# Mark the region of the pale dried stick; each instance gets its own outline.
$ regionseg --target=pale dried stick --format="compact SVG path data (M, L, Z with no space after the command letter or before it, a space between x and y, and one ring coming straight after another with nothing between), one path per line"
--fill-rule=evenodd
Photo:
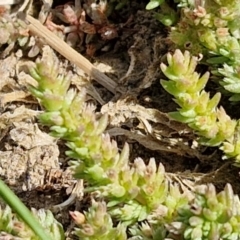
M72 48L65 42L58 37L44 26L37 20L29 15L25 16L29 24L29 30L35 35L39 37L44 39L49 46L50 46L71 62L80 68L87 74L97 81L100 84L113 93L116 93L117 83L115 82L95 67L84 57Z

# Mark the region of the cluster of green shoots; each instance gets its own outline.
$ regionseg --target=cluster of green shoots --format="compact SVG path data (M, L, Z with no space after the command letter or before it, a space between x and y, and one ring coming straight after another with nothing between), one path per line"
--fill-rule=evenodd
M74 232L79 239L117 239L121 240L130 239L216 239L240 239L240 200L233 192L231 186L227 184L223 191L217 194L214 185L201 185L191 192L182 190L179 186L172 183L167 177L163 166L151 158L147 164L138 157L133 163L129 163L129 148L127 143L120 153L116 144L104 131L109 123L106 115L99 116L92 105L87 103L85 99L85 91L78 92L70 87L72 73L58 74L59 65L56 56L44 51L41 59L36 62L35 66L30 69L30 74L36 81L29 89L46 111L39 116L41 122L50 127L51 135L64 140L69 148L66 154L71 157L70 165L77 179L84 179L87 183L84 193L94 193L96 200L92 200L92 206L85 212L74 211L70 213L76 225ZM214 144L218 144L225 141L226 145L231 143L224 138L230 136L232 131L224 127L230 123L234 131L237 123L229 118L222 109L215 109L219 99L218 94L210 100L208 95L202 89L206 83L208 75L206 74L200 78L195 71L197 60L187 52L183 55L178 49L174 55L168 55L169 66L162 64L161 68L171 81L162 81L163 86L170 92L180 96L176 101L185 107L180 114L172 114L176 117L197 128L198 124L190 120L197 117L201 111L202 115L198 119L212 119L217 127L211 136L215 137ZM3 232L24 239L52 239L41 236L37 232L28 230L28 226L23 225L21 233L24 237L15 229L21 220L12 216L8 208L2 211L1 224ZM64 239L61 225L54 220L51 214L42 210L44 216L50 215L51 222L47 226L44 220L39 222L48 234L52 234L53 239ZM209 137L207 127L198 130L202 137L203 141ZM15 206L14 210L31 226L25 217L25 213L18 212ZM190 80L198 90L191 95L193 87ZM206 108L213 114L203 115ZM178 80L180 75L175 74L181 72L182 82ZM180 93L179 89L184 89L185 93ZM9 198L4 197L4 200L9 203ZM193 110L188 110L191 104ZM201 97L201 105L198 104ZM35 210L34 215L38 215Z
M207 65L212 75L212 79L215 79L223 89L221 89L223 93L230 96L229 100L237 102L240 100L240 73L239 69L240 63L240 33L239 29L240 11L239 7L240 1L236 0L229 0L225 1L217 0L207 0L203 1L187 1L181 7L181 11L178 24L171 28L170 36L169 37L184 53L177 49L173 55L168 54L168 66L162 63L161 68L166 77L171 81L161 81L162 86L173 96L175 101L180 107L177 112L169 114L174 118L186 123L199 134L199 138L200 143L210 146L218 146L224 153L224 158L234 158L236 166L240 163L239 120L234 120L230 118L222 107L217 107L220 100L220 92L216 93L212 98L204 89L209 79L210 73L206 73L201 76L195 70L198 60L195 56L202 56L199 60L202 64Z
M49 126L51 135L64 140L69 149L66 153L71 159L69 163L76 179L82 179L87 183L84 192L95 197L90 208L85 212L74 211L69 213L76 224L74 234L81 240L109 240L113 239L122 240L128 239L137 240L166 239L170 240L189 239L205 240L210 239L234 240L240 239L240 201L238 196L234 194L231 186L228 183L223 191L217 193L213 185L201 185L190 191L184 190L169 180L162 164L158 164L154 159L150 159L147 163L140 158L135 159L131 164L129 160L129 147L127 143L120 152L116 142L105 132L108 125L108 116L96 113L93 105L86 102L86 93L84 89L79 92L70 86L72 76L71 72L59 74L59 63L56 56L43 49L42 58L37 60L34 66L28 70L35 81L29 88L31 92L39 101L45 112L38 117L42 124ZM230 118L222 107L218 107L221 95L217 93L211 97L204 89L209 79L210 73L200 74L195 70L200 59L190 54L203 54L205 62L212 66L213 73L218 76L224 76L220 83L227 90L233 94L231 100L237 101L239 96L238 88L238 36L237 19L239 15L237 6L238 1L204 0L201 5L194 5L186 1L182 6L182 13L178 24L172 29L170 37L179 47L184 48L188 47L192 52L177 50L172 54L167 54L167 62L160 65L162 71L169 80L161 80L161 84L166 91L173 95L175 101L179 106L176 112L170 113L170 117L187 124L198 134L200 143L209 146L218 146L224 153L224 158L234 158L236 165L240 165L240 139L239 120L234 120ZM42 240L50 239L59 240L65 239L62 226L54 218L51 212L43 210L29 212L26 208L11 192L4 184L0 181L0 194L6 203L13 209L14 213L7 207L1 207L0 212L0 226L1 236L17 239Z
M210 67L213 74L225 91L230 97L231 101L240 101L240 89L239 85L240 79L240 73L239 69L240 59L240 32L239 25L240 17L239 0L206 0L204 1L187 1L190 2L181 9L181 13L178 24L171 28L171 32L169 37L177 46L179 48L190 51L194 55L203 54L202 62Z
M191 56L190 52L186 51L183 53L177 49L173 55L167 54L168 66L162 63L161 68L164 74L168 77L169 81L162 80L161 83L165 90L175 97L175 101L180 107L177 112L169 113L171 117L181 122L187 123L190 127L196 131L200 137L199 141L203 144L209 146L220 146L227 158L234 157L236 165L240 163L240 155L239 122L230 118L223 109L223 107L217 108L218 102L219 104L221 94L217 93L211 98L209 93L204 90L204 88L209 78L209 73L207 72L201 76L195 71L198 61L198 57Z

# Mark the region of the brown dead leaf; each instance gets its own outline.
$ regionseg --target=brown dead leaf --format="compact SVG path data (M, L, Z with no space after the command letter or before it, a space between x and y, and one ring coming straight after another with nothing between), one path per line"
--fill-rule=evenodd
M203 157L202 156L197 149L192 149L188 144L183 138L166 138L156 139L149 135L144 135L139 133L131 132L127 130L120 128L114 128L107 131L112 136L126 135L129 139L131 139L135 140L146 148L155 151L162 151L174 153L181 156L196 157L199 159Z
M169 118L168 114L162 112L158 110L144 107L135 103L127 98L120 100L116 103L110 102L102 107L101 111L103 114L106 113L109 115L111 124L114 126L119 126L123 123L130 119L134 119L137 118L141 121L144 119L153 123L160 124L164 126L162 129L162 134L165 136L171 136L173 133L184 134L190 133L192 131L184 124L182 124ZM160 135L160 131L158 128L158 132ZM152 132L155 130L153 128Z
M9 83L13 83L16 82L11 80L13 80L12 78L15 74L16 65L18 60L13 54L7 57L8 58L2 59L0 61L0 74L1 78L0 85L0 91L2 90L4 86L9 85Z
M0 100L1 106L3 106L7 103L16 101L20 101L31 95L30 93L23 91L15 91L13 92L1 94L0 92Z
M0 85L0 104L2 107L6 105L6 103L17 101L19 101L26 98L26 97L30 95L31 94L22 90L20 85L14 79L14 78L16 74L16 70L18 62L18 58L12 54L8 57L4 59L0 60L0 74L1 78Z
M46 173L52 169L60 169L58 160L59 152L58 147L54 138L43 132L38 128L37 124L27 123L24 122L14 123L15 127L10 132L10 139L14 142L13 146L6 144L7 151L0 151L0 174L2 178L6 180L8 184L12 186L17 192L24 190L31 190L43 185L44 183Z
M206 159L200 152L197 145L195 146L190 144L191 142L196 143L193 132L189 129L187 125L180 123L169 118L167 114L155 109L147 108L139 105L127 98L120 100L116 103L110 102L102 107L101 112L109 115L110 122L112 126L116 126L118 127L127 122L132 121L137 118L140 122L137 127L131 129L131 132L120 128L113 128L108 131L111 136L124 135L139 142L142 145L151 150L163 151L175 153L182 156L192 157L196 157L201 160Z
M25 149L31 149L37 146L51 145L54 142L56 142L56 139L43 132L39 129L37 124L28 123L22 122L16 122L13 124L15 128L11 130L9 134L11 139L20 146L24 148Z
M35 111L27 108L23 105L13 110L15 111L12 112L8 111L0 115L0 130L4 129L8 126L15 122L19 122L23 120L24 119L30 119L35 117L40 113L39 111Z

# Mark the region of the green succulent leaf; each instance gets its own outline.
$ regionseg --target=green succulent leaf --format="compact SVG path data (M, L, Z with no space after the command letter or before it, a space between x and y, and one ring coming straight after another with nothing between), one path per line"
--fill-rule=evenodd
M151 1L147 4L146 8L147 10L151 10L160 6L165 0L149 0Z
M178 112L172 112L168 113L171 118L180 122L185 123L189 123L193 121L193 119L188 117L183 116L183 115Z

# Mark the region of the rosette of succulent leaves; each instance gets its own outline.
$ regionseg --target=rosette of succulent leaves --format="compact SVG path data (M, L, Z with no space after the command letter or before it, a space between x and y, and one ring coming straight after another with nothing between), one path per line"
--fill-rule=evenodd
M239 42L240 36L239 23L240 17L239 0L203 0L197 1L185 0L173 1L178 5L171 7L173 3L166 0L152 0L147 4L147 9L152 9L160 6L160 11L155 13L156 18L160 20L164 24L171 27L169 38L176 46L182 50L188 50L194 55L202 54L203 56L202 63L210 67L215 79L225 89L221 90L230 96L230 101L240 101L240 72L239 68L240 58L240 46ZM177 11L173 10L177 7Z
M188 1L188 3L180 7L181 11L178 23L172 27L169 38L176 44L178 48L188 50L195 55L202 54L203 56L202 62L210 67L212 72L217 80L224 89L224 92L229 95L231 101L240 101L240 75L239 71L240 57L240 31L239 27L240 13L239 5L240 1L236 0L206 0L204 1Z
M37 236L27 224L11 210L8 206L4 207L0 206L0 239L4 239L25 240L40 240L39 236ZM57 240L64 240L64 231L62 226L54 217L51 211L42 209L38 210L32 208L31 212L34 217L40 224L43 228L48 236L52 239Z
M200 186L191 192L182 190L179 186L171 182L167 177L162 164L157 164L153 158L146 164L142 159L138 158L132 163L129 162L129 148L127 143L120 152L117 145L104 131L108 124L108 116L96 114L94 106L89 104L85 100L85 91L78 92L70 87L72 73L58 74L58 60L54 54L45 54L45 48L41 59L37 60L35 66L30 68L30 74L35 79L36 83L29 87L30 91L39 101L45 112L39 116L39 120L44 124L50 127L51 135L64 140L69 149L66 153L72 159L69 163L76 179L83 179L88 183L84 191L90 193L95 193L95 197L105 202L94 202L86 213L70 212L76 224L75 234L81 239L114 239L136 239L213 239L217 236L222 239L237 239L240 235L240 205L238 196L233 193L231 186L227 185L223 191L217 194L214 186ZM215 144L219 143L224 140L220 131L226 131L224 126L229 120L233 129L237 123L231 120L222 109L216 110L215 108L219 98L218 93L210 103L206 92L203 97L205 105L198 106L199 109L208 108L211 113L212 120L220 119L221 123L217 124ZM196 60L187 53L186 56L180 54L181 61L185 60L184 67L175 63L178 58L168 55L169 67L162 65L163 72L167 75L173 66L185 73L193 74L196 85L200 92L207 80L207 74L199 80L198 74L194 72ZM207 139L210 136L203 136Z
M230 101L240 101L239 55L240 49L239 40L240 36L238 23L240 16L239 1L230 0L226 1L216 0L206 0L204 1L181 1L177 3L180 10L178 22L175 26L171 27L169 38L173 43L183 51L187 49L186 53L181 53L179 49L172 55L168 53L168 66L162 64L161 68L163 72L171 81L161 81L162 86L171 94L174 96L176 102L180 107L177 112L171 114L172 117L182 122L188 123L200 136L200 142L209 146L219 146L223 150L225 154L224 158L234 157L237 166L239 162L239 121L233 120L227 115L222 107L217 108L220 98L220 93L216 93L211 100L208 93L203 90L210 76L209 72L201 76L194 70L198 62L197 58L192 56L201 56L200 62L212 73L211 78L217 80L223 87L222 93L230 95Z
M211 99L209 94L204 89L209 78L209 72L207 72L201 76L200 74L195 71L198 61L198 57L191 56L190 52L186 51L183 54L180 50L176 50L174 54L168 53L167 58L168 65L161 63L161 69L164 74L169 80L161 80L161 84L167 92L174 96L174 100L179 106L176 112L170 113L171 117L181 122L187 123L190 127L196 131L200 137L199 142L208 146L219 146L225 155L224 158L234 158L236 165L239 165L240 157L239 121L230 118L222 107L217 108L221 95L218 91Z

